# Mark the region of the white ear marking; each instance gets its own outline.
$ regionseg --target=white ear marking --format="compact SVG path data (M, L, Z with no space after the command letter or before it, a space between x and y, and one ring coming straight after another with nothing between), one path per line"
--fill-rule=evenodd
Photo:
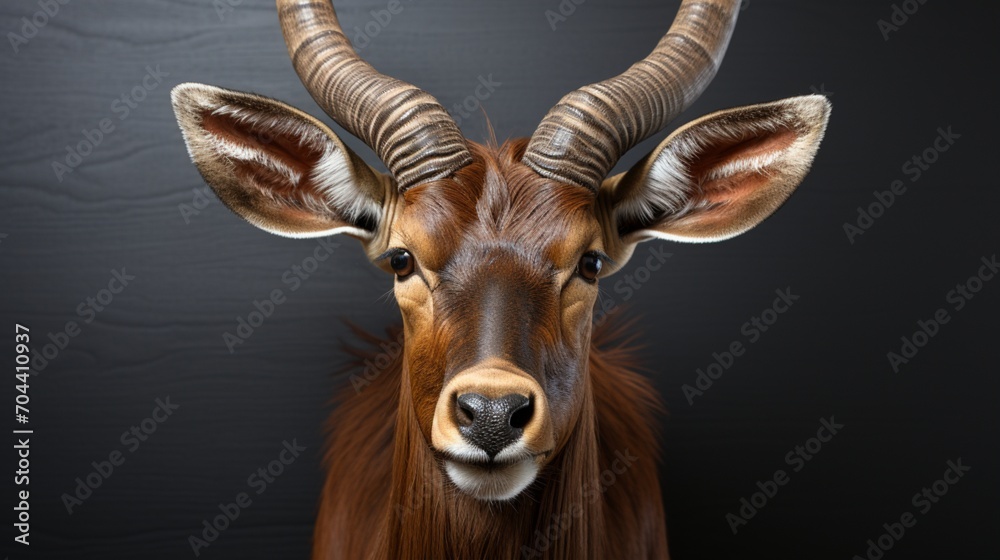
M352 183L353 179L348 164L348 156L338 149L336 145L329 144L314 169L311 177L316 187L330 205L340 210L348 220L354 222L364 216L379 216L380 208L378 203L367 197L359 196Z

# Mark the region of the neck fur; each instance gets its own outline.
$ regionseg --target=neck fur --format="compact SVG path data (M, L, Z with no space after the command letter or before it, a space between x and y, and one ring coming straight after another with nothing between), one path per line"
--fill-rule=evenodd
M328 471L315 532L313 560L344 558L419 560L429 558L589 560L608 558L667 558L666 535L656 467L658 452L654 430L659 403L648 381L634 372L634 353L624 345L610 345L626 329L607 327L595 330L581 415L563 450L549 463L529 489L509 502L481 502L458 491L446 477L418 427L402 364L402 352L372 380L356 377L354 387L348 387L330 421L330 444L326 456ZM363 339L377 346L378 338L359 332ZM372 358L354 350L362 365Z

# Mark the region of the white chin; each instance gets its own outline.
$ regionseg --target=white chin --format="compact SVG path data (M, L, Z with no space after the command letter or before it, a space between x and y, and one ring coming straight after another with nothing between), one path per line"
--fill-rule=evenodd
M505 501L514 498L530 485L535 479L539 468L532 459L528 458L519 462L501 467L486 468L448 460L444 460L446 473L455 485L462 491L477 499L485 501Z

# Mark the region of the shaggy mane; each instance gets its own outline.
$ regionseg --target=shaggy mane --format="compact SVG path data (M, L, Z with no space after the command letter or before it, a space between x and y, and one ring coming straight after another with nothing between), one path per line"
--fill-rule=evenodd
M392 358L392 344L401 340L399 327L388 329L385 339L353 328L362 345L347 348L353 359L350 381L337 396L337 406L328 420L327 473L314 538L314 560L350 559L387 560L536 558L541 559L667 558L665 523L657 472L659 448L654 427L663 406L648 380L637 373L636 347L625 335L631 323L608 321L595 328L590 350L587 392L580 420L565 449L545 469L529 489L508 503L484 503L459 493L445 477L411 414L407 414L409 393L403 385L403 349Z

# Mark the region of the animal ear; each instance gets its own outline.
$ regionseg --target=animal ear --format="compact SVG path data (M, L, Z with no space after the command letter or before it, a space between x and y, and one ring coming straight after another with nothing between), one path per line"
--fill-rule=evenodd
M251 223L269 232L290 237L316 237L339 233L347 233L363 239L372 239L380 224L383 203L395 190L389 178L371 169L326 126L316 119L288 105L262 96L191 83L175 87L171 95L174 110L190 155L206 181L229 208Z
M658 238L688 242L711 242L731 238L756 226L778 209L800 183L808 171L824 134L831 107L825 97L814 95L721 111L694 121L675 131L645 158L627 172L607 179L602 186L601 195L611 207L617 231L626 246L645 239Z

